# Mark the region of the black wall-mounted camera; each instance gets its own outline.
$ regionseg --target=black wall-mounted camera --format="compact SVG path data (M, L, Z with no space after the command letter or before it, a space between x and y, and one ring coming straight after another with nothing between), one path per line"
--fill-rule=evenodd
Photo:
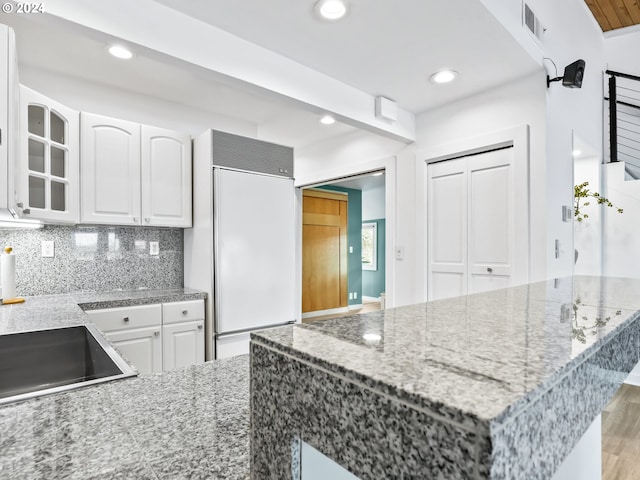
M562 81L562 85L568 88L581 88L584 75L585 66L586 64L584 60L580 59L565 67L564 74L562 77L557 77L552 79L547 75L547 88L553 82Z

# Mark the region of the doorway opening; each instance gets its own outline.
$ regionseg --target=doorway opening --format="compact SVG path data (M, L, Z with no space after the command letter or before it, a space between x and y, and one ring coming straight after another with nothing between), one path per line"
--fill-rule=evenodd
M302 323L308 323L319 320L369 312L384 308L386 263L385 254L386 233L385 190L385 170L379 170L305 187L302 191Z

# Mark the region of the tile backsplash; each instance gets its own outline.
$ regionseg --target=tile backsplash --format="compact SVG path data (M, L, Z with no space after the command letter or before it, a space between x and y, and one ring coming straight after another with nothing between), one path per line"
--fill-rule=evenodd
M41 229L0 229L0 247L12 246L16 255L16 291L18 296L26 296L78 292L124 290L144 288L178 288L183 286L183 230L177 229L141 227L63 226L45 226ZM42 241L54 241L55 258L42 258ZM149 255L149 244L152 240L159 242L159 256Z

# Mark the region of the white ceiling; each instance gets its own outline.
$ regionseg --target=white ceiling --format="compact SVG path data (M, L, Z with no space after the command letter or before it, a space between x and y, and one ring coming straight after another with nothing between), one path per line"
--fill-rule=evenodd
M381 95L396 101L404 109L418 113L523 76L539 67L478 0L350 0L351 12L340 22L322 22L313 15L314 0L189 0L155 0L160 3L269 49L375 96ZM452 68L461 74L454 84L436 85L427 82L431 74L444 68Z
M517 44L478 0L350 0L352 11L343 21L333 23L321 22L312 15L314 0L189 0L154 0L160 3L269 49L375 96L380 95L393 99L404 109L418 113L498 85L521 76L539 67ZM287 103L243 85L231 83L212 72L184 61L144 48L137 49L134 61L122 62L107 56L105 46L115 40L103 34L47 15L0 15L0 22L11 25L16 31L20 64L35 69L54 72L95 83L108 85L256 124L262 139L298 148L319 143L333 137L346 136L357 128L340 123L327 127L318 124L318 114L298 104ZM427 81L430 74L444 67L453 68L460 73L459 79L451 85L434 85Z

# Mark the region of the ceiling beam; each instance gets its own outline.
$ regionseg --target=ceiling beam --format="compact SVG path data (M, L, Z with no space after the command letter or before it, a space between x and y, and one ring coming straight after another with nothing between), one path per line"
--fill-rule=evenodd
M397 121L389 122L375 117L375 97L299 63L151 0L84 0L80 2L70 2L66 0L47 0L47 14L64 20L185 61L247 85L256 87L277 97L298 103L311 111L322 113L331 113L340 121L407 143L415 142L415 118L412 113L399 108Z

